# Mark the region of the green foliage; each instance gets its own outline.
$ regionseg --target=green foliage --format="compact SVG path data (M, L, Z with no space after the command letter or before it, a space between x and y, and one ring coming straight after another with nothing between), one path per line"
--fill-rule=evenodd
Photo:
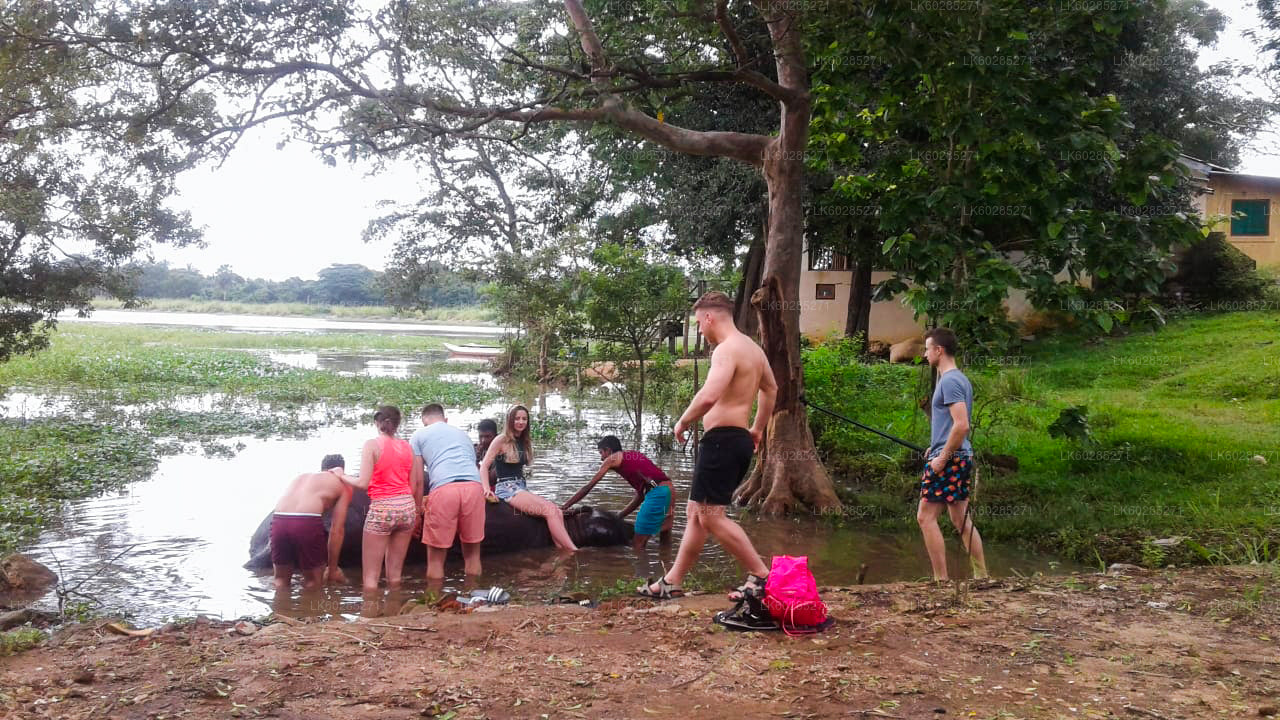
M49 636L42 630L31 627L20 627L0 634L0 656L14 655L31 649L41 644Z
M1227 241L1223 233L1211 233L1206 237L1192 245L1183 256L1176 274L1168 282L1184 291L1181 301L1193 305L1216 306L1221 307L1226 304L1245 303L1263 300L1268 285L1267 280L1256 271L1254 261Z
M1087 406L1063 408L1060 412L1058 418L1047 427L1048 433L1051 438L1064 438L1085 445L1095 445L1096 443L1090 426Z
M290 368L249 353L205 347L132 342L128 339L147 336L143 332L79 328L58 333L49 350L35 358L19 358L0 366L0 385L59 387L71 385L111 392L120 401L140 402L170 398L176 395L215 392L255 399L263 403L295 406L323 401L353 404L369 408L388 403L407 408L420 406L426 397L450 406L475 407L495 397L497 392L472 383L444 382L432 377L414 376L405 379L341 375L325 371ZM167 333L168 337L184 338L197 342L206 337L217 343L219 335L188 332ZM252 338L236 339L229 342L253 343Z
M1277 426L1280 421L1280 363L1274 340L1280 333L1280 319L1271 312L1181 316L1158 332L1144 330L1100 343L1084 343L1079 337L1059 336L1032 344L1015 369L977 363L961 367L975 384L975 412L991 395L1005 397L999 421L974 439L981 479L974 510L985 539L1030 545L1082 562L1141 562L1147 540L1178 535L1193 539L1166 551L1165 563L1241 562L1275 555L1280 539L1275 527L1274 489L1280 481ZM810 421L853 522L910 528L919 463L892 449L887 441L811 411ZM806 351L806 394L817 404L844 402L832 408L864 423L921 443L928 425L912 404L927 388L907 367L880 365L879 372L900 373L895 384L880 388L863 380L876 366L844 369L856 364L854 352L838 353L834 344ZM1085 408L1095 444L1064 443L1044 431L1068 408ZM987 453L1011 455L1019 460L1018 471L1003 471L983 460ZM1257 454L1269 461L1264 465L1250 460Z
M650 261L643 250L604 242L593 251L591 267L582 272L580 282L585 291L585 333L596 341L595 358L613 363L620 370L614 385L639 439L642 431L649 383L650 359L666 341L666 329L669 323L678 323L683 330L687 318L689 303L686 277L681 269L671 264ZM674 373L674 361L668 358L662 372L671 377ZM661 412L670 414L670 398L666 398Z
M525 334L523 341L528 359L536 363L536 380L550 380L553 371L549 362L559 349L580 336L584 321L582 308L583 291L577 280L577 267L580 260L575 251L581 242L567 237L565 244L543 248L527 254L501 253L493 261L494 282L484 288L486 299L495 310L499 323L520 328Z
M919 7L909 24L866 3L866 11L843 13L839 21L822 21L814 28L814 117L811 125L810 166L832 176L832 188L822 202L832 213L862 219L848 230L860 237L870 230L879 240L877 265L896 272L876 288L879 298L902 294L918 315L958 331L964 346L1001 354L1019 341L1003 306L1011 290L1023 290L1035 308L1062 310L1095 332L1111 330L1132 298L1156 295L1170 247L1193 238L1198 231L1177 164L1178 144L1153 131L1136 135L1117 96L1098 90L1118 57L1124 55L1123 34L1153 10L1138 4L1045 8L1027 4L982 2L980 12L958 13L942 8ZM1092 289L1081 283L1092 276Z
M807 401L909 441L918 442L928 427L916 422L913 398L920 378L919 370L905 365L880 363L866 364L861 361L861 347L857 339L838 339L803 351L804 377ZM898 445L817 411L809 411L810 425L819 447L837 455L879 452L898 452Z
M56 3L12 2L0 6L0 124L0 272L0 360L43 348L59 313L67 309L86 310L95 294L102 291L125 300L134 298L123 264L155 243L190 244L199 238L187 215L167 208L176 174L190 164L190 150L175 141L175 128L200 124L207 106L201 96L174 97L165 109L152 113L146 123L130 121L142 102L127 86L146 85L152 71L120 66L105 55L41 38L75 13Z
M8 551L34 536L42 525L57 514L62 502L121 487L151 473L158 462L159 452L149 436L135 430L76 419L43 419L35 421L0 419L0 450L8 460L0 470L0 553Z

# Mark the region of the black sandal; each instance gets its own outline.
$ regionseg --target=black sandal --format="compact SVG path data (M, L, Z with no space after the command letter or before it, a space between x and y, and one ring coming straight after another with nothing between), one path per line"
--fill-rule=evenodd
M756 576L753 574L748 574L746 579L743 584L738 587L727 596L730 601L741 603L750 594L756 597L763 597L764 590L767 582L768 574L762 577Z
M666 600L684 597L684 592L682 588L676 587L667 582L664 575L656 581L650 577L645 585L636 591L639 596L656 600ZM655 582L659 585L659 589L656 593L650 589Z

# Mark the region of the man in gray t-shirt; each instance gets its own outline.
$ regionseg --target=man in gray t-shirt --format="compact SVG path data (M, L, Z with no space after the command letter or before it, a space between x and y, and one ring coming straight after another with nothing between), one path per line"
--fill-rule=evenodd
M412 435L410 442L413 458L411 479L415 487L423 487L424 474L428 493L423 500L423 541L427 546L427 580L442 580L445 558L455 539L460 539L466 575L478 576L481 571L480 550L485 528L486 500L492 493L487 483L482 482L475 461L475 452L470 437L463 431L448 424L441 405L432 403L422 409L423 426Z
M981 538L967 513L970 485L974 470L972 450L968 437L973 400L972 384L956 365L957 340L954 332L945 328L936 328L925 335L925 357L939 375L930 406L931 441L921 479L917 518L929 556L935 581L947 580L947 572L944 540L937 521L945 506L973 562L975 577L986 577L986 568Z

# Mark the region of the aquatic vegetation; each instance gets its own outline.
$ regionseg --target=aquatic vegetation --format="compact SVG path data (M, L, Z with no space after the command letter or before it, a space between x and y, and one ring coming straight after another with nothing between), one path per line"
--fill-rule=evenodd
M58 331L48 351L0 365L0 386L110 391L112 402L129 404L213 392L250 397L270 405L303 405L324 402L372 406L389 403L411 408L432 400L451 406L476 407L494 398L498 393L474 383L445 382L429 376L401 378L351 376L325 371L286 367L259 355L218 347L199 347L191 340L236 337L239 333L195 333L184 331L183 342L168 342L171 331L130 328L128 333L101 332L101 328L78 328Z
M235 347L256 348L263 338L279 340L281 336L157 329L74 326L58 331L49 350L0 365L0 385L31 391L35 407L18 409L23 417L0 419L0 451L7 461L0 469L0 551L9 550L30 539L57 515L64 502L109 491L151 475L162 456L189 451L194 445L208 457L232 456L241 448L228 438L301 437L326 425L359 423L376 405L389 403L411 408L436 400L452 407L477 407L497 397L497 391L474 383L444 381L422 374L405 378L351 376L329 371L292 368ZM315 336L334 343L337 336Z
M418 321L432 323L491 323L495 313L489 308L478 305L449 306L424 309L399 309L388 306L353 306L281 302L265 303L165 298L146 299L143 311L206 313L315 317L350 320L382 319ZM123 303L111 298L98 298L93 301L95 309L122 309Z

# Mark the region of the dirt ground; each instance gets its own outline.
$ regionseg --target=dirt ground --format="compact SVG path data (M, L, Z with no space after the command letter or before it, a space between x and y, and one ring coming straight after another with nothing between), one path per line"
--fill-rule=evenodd
M203 620L166 627L142 638L113 634L102 621L61 631L40 648L0 660L0 716L22 718L423 718L736 718L774 717L959 718L1241 718L1274 716L1280 703L1280 657L1275 568L1233 567L994 581L968 588L915 584L822 588L836 624L817 636L726 632L711 622L711 614L727 605L722 595L702 595L664 604L614 599L595 609L575 606L505 606L487 613L424 612L358 621L280 622L261 627Z

